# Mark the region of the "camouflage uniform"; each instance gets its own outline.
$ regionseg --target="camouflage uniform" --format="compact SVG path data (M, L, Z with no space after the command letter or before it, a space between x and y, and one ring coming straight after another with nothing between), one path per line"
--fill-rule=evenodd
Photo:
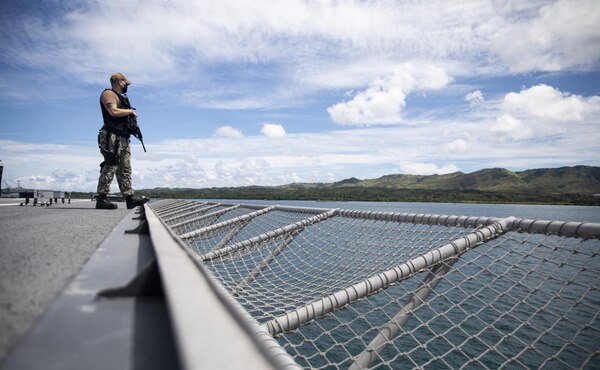
M116 172L120 192L125 196L129 196L135 194L132 188L131 173L132 173L131 162L130 141L128 136L123 136L110 131L103 127L98 134L98 144L101 152L104 157L104 162L101 163L101 172L98 183L97 194L108 194L110 190L110 185Z

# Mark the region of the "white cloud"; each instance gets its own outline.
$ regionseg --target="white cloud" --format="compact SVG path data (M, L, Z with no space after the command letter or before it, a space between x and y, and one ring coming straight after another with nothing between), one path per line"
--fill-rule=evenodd
M474 91L469 93L464 97L465 101L469 102L470 106L473 107L478 105L484 101L485 100L483 94L480 90L476 90Z
M400 164L400 171L406 174L425 175L442 174L446 174L456 172L459 170L455 165L451 164L444 165L439 168L436 164L430 163L404 162Z
M265 136L269 138L281 138L286 136L286 132L282 125L278 124L270 123L264 123L260 132Z
M334 123L344 125L398 124L402 122L401 111L406 104L405 100L408 94L417 91L437 90L447 86L451 79L443 69L432 65L418 66L405 64L395 68L391 74L375 80L367 89L355 95L352 100L336 104L326 109Z
M497 117L494 123L489 126L489 130L503 140L510 139L519 141L529 139L533 137L549 137L555 135L564 135L567 131L588 130L593 121L599 118L600 108L600 96L584 97L564 92L543 83L532 87L522 89L519 93L513 92L507 93L498 106L496 112ZM585 126L575 127L579 123Z
M241 138L244 136L242 132L241 131L230 126L222 126L217 129L214 134L215 137L232 138Z
M511 116L507 114L505 114L497 118L496 123L490 126L490 131L495 134L504 139L507 138L517 140L522 140L530 138L532 136L532 132L530 128L525 126L520 120Z
M457 139L445 145L445 149L447 153L452 154L463 154L467 152L468 150L468 145L466 141L462 139Z
M545 71L558 71L577 66L597 63L599 59L600 41L600 3L595 0L560 0L555 2L551 2L540 8L535 17L525 17L513 23L508 18L491 39L491 50L499 55L513 72L524 72L540 70Z
M152 153L143 153L139 145L132 145L133 184L135 189L161 187L197 187L263 185L278 185L293 182L329 182L351 177L372 178L397 172L416 174L450 173L459 170L469 172L483 168L500 167L519 169L581 164L600 165L598 146L600 131L589 128L589 121L579 121L569 125L572 129L543 140L530 140L524 146L523 139L531 135L528 127L514 117L508 116L499 118L494 132L480 129L490 123L486 120L432 121L423 125L371 127L288 135L283 139L274 139L263 134L236 138L236 145L226 145L223 138L217 137L156 141L148 140L147 145ZM100 156L94 143L64 146L5 141L0 141L0 153L4 166L4 178L12 184L21 179L21 186L42 187L69 190L94 191L98 180ZM468 138L447 142L447 137L459 137L468 133ZM448 154L456 155L454 163L448 164ZM114 180L112 191L119 190Z
M269 108L274 109L283 106L290 106L294 104L297 98L285 92L272 92L268 94L257 95L254 91L256 86L242 90L241 86L236 89L227 89L221 90L215 89L204 91L198 91L194 90L177 93L181 101L189 105L200 108L218 109L225 110L245 110Z
M188 80L190 75L181 71L202 70L202 62L234 62L297 61L301 55L303 63L368 59L378 66L383 60L434 59L439 61L452 59L475 62L480 61L499 25L508 33L513 29L509 14L502 14L498 8L483 0L460 4L435 4L426 1L407 3L380 1L308 2L297 0L275 3L265 0L260 1L226 0L215 2L191 2L183 0L149 2L140 0L124 2L82 2L78 9L52 22L29 19L21 25L32 39L40 38L44 43L15 50L15 56L32 64L46 63L76 73L83 79L97 81L97 72L117 67L138 76L142 83L158 83L175 78ZM591 1L582 6L572 6L587 19L593 18L596 8ZM580 27L581 31L570 36L581 44L592 38L594 31ZM112 24L113 30L122 36L117 48L105 30L105 24ZM126 22L117 23L113 21L119 14L137 14ZM539 23L548 24L551 17L541 12ZM536 18L529 17L522 22L534 22ZM590 47L577 50L595 50ZM128 58L121 57L126 50ZM15 37L13 43L22 41Z
M502 71L563 70L574 66L591 68L598 61L599 39L599 4L593 0L548 2L544 0L498 3L485 0L473 0L461 3L420 1L403 2L380 0L311 1L289 0L284 2L232 0L192 2L186 0L152 1L133 0L125 2L83 0L68 12L41 19L28 14L7 25L4 61L39 71L40 75L60 78L75 76L81 82L106 84L106 76L117 69L135 77L136 84L159 86L166 91L189 91L181 94L182 101L193 106L222 109L255 109L297 103L320 89L360 88L393 70L395 63L406 62L442 66L452 77ZM386 84L374 82L373 87L356 96L356 101L343 103L334 111L336 119L353 125L357 115L365 119L364 124L398 122L408 90L375 90ZM24 79L18 89L12 88L3 93L26 99L40 95ZM252 87L260 86L262 93L257 97L256 88L240 88L244 77L250 78ZM293 83L292 99L275 99ZM118 46L106 31L106 24L111 24L112 32L120 35ZM125 22L114 22L121 14L136 14ZM214 90L217 85L221 91L218 95L197 92Z
M506 94L503 103L503 109L509 113L527 118L540 119L562 122L574 121L578 121L584 118L588 114L600 111L600 96L595 96L588 98L568 93L564 93L557 89L544 84L540 84L524 90L518 93L513 92Z
M314 60L310 63L305 63L296 70L294 76L295 80L315 88L336 89L344 89L353 88L367 85L381 76L392 73L397 66L397 61L396 63L385 58L377 58L370 55L363 59L358 59L354 58L341 62L338 60Z

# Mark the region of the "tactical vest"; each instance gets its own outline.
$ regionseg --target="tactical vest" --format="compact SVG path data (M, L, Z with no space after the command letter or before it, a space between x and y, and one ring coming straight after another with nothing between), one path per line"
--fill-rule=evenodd
M104 124L104 128L119 133L124 134L128 134L128 117L114 117L110 115L110 114L102 102L102 95L105 91L109 90L114 92L118 96L119 100L118 108L123 109L132 109L128 98L124 95L120 94L115 91L111 89L105 89L100 97L100 103L103 119Z

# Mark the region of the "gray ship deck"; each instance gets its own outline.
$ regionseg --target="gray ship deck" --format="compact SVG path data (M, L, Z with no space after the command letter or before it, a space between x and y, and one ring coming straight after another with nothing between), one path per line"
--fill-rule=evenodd
M143 368L178 368L164 303L160 293L150 292L137 298L130 294L115 298L98 298L96 294L105 289L125 285L153 259L153 252L146 234L124 234L124 230L133 229L140 223L135 210L127 210L124 203L119 203L119 210L94 210L95 202L73 200L71 204L58 204L48 207L18 206L20 199L5 199L0 200L0 339L0 359L3 369L63 368L103 368L120 369Z

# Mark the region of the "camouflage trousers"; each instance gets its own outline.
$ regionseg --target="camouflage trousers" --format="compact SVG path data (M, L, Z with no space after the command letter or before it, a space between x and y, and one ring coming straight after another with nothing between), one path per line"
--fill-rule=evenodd
M110 191L110 185L116 173L117 180L121 193L125 196L133 195L131 176L132 172L131 163L130 143L129 138L101 129L98 136L98 143L100 151L104 158L104 162L100 165L101 169L97 189L97 194L108 194Z

